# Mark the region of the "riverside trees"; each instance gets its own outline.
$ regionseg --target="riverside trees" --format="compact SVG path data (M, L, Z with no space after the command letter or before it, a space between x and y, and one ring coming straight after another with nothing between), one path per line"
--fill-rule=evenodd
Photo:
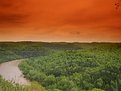
M61 50L57 50L49 55L45 56L38 57L34 58L30 58L30 59L22 63L20 66L21 69L27 78L33 81L36 81L40 83L49 91L95 91L120 91L121 83L121 49L120 44L86 44L85 46L80 44L80 47L82 48L75 50Z
M89 43L91 44L85 43L39 43L25 42L21 42L19 43L0 43L0 63L2 62L9 61L14 59L29 58L25 61L23 61L21 65L19 65L20 68L23 72L26 78L30 79L32 81L36 81L40 84L45 87L47 91L120 91L121 87L121 44L119 43L115 44L111 43ZM3 89L5 89L7 84L6 82L3 87ZM0 84L4 84L2 83L0 82ZM36 87L35 84L34 87Z

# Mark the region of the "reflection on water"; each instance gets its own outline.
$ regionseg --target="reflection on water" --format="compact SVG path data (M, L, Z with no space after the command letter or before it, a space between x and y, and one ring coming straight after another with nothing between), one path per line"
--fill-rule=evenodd
M30 84L28 80L25 79L22 73L19 69L18 66L21 61L22 60L16 60L8 62L7 62L0 64L0 75L5 79L9 81L11 81L17 83L21 85L29 85Z

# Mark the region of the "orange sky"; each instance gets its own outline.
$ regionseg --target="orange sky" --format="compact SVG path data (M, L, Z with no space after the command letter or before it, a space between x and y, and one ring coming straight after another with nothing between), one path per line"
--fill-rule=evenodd
M115 4L116 0L0 0L0 41L21 41L19 40L25 41L29 40L38 41L67 41L86 42L91 41L95 42L97 41L108 42L112 41L116 42L120 42L121 40L121 7L119 7L116 11L115 6Z

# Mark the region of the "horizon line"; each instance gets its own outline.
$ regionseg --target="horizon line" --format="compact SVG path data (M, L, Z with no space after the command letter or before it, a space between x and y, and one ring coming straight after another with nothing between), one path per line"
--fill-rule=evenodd
M26 40L28 41L0 41L0 43L5 42L3 43L7 42L5 43L10 42L16 43L21 42L33 42L33 43L37 42L40 43L38 42L49 43L121 43L121 41L32 41Z

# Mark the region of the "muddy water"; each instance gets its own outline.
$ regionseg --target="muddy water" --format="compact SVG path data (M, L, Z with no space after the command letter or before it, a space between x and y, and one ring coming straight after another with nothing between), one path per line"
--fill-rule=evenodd
M31 83L26 79L25 79L22 73L18 67L19 63L23 60L15 60L13 61L7 62L0 64L0 75L6 80L10 81L11 83L11 81L15 83L17 83L21 85L28 85Z

